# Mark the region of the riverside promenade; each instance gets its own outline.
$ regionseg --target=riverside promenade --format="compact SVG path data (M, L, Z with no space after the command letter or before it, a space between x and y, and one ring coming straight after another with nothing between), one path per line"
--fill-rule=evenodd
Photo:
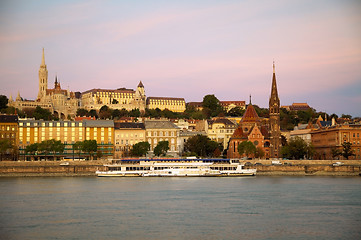
M245 164L245 168L257 168L257 175L272 176L283 175L306 176L360 176L361 172L361 160L280 160L280 165L272 165L272 160L266 160L257 159L253 160L241 160ZM0 177L21 176L21 177L32 176L95 176L95 170L105 170L103 164L110 164L112 160L97 160L95 161L68 161L70 162L56 161L4 161L0 162ZM339 166L332 166L336 162L342 162L343 164Z

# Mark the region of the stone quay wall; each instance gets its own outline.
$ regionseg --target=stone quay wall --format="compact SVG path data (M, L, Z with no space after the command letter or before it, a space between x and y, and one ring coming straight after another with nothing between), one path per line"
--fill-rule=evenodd
M319 176L323 175L328 176L361 176L361 160L280 160L281 165L272 165L272 160L264 160L256 159L254 160L242 160L241 162L245 163L247 168L257 168L257 175L264 175L270 176L274 175L315 176ZM21 161L4 161L0 162L0 177L13 176L95 176L95 172L98 170L103 171L105 170L104 164L109 164L111 160L99 160L97 161L70 161L68 165L60 165L65 162L53 161L35 161L31 162ZM338 161L344 163L340 166L333 166L332 164Z

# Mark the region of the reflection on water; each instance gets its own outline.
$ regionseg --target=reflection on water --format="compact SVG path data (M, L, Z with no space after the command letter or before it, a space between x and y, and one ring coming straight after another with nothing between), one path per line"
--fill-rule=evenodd
M0 178L0 239L153 239L361 239L361 178L307 177L266 177L232 178L107 178L85 177L42 178Z

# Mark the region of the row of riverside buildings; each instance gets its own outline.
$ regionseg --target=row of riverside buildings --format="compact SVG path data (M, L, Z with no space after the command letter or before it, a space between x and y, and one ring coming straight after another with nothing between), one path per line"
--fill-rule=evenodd
M244 101L220 101L221 105L227 110L237 107L246 110L242 118L217 118L199 121L193 120L170 120L138 119L140 122L127 121L97 120L65 121L69 117L74 120L77 108L100 110L101 106L106 105L114 109L138 109L142 112L146 109L166 109L176 112L183 112L185 108L184 98L146 97L143 82L139 83L136 90L121 88L114 90L94 89L80 93L62 89L56 76L53 89L48 89L48 74L43 48L42 59L39 71L39 90L37 99L33 101L22 100L19 93L15 101L10 96L8 105L19 109L32 108L39 106L59 115L61 121L47 121L27 119L20 119L15 115L0 115L0 139L10 139L19 155L26 157L24 149L30 144L52 139L59 140L66 145L64 156L74 155L73 144L78 141L89 140L96 140L98 144L98 149L104 157L127 157L133 145L139 142L146 141L150 143L151 147L150 155L159 141L169 141L169 155L179 156L183 153L184 145L188 138L198 134L203 134L222 145L229 158L240 158L237 147L241 141L250 141L265 152L265 158L279 158L281 146L280 113L280 100L278 95L274 63L271 91L269 102L270 119L259 118L251 102L251 98L247 107ZM343 142L351 142L356 156L353 158L360 159L360 125L355 124L343 125L330 124L319 118L317 124L300 125L295 130L288 133L282 133L288 138L299 136L315 146L318 159L331 159L331 148L340 148ZM297 110L310 108L307 104L294 104L286 107ZM198 109L202 109L202 103L194 102L189 104Z
M280 118L280 101L278 96L274 64L271 94L269 102L270 110L270 116L269 120L259 118L251 102L247 107L243 117L237 122L235 119L217 118L209 120L199 121L138 119L140 122L120 122L109 120L55 121L47 121L27 119L19 119L15 116L2 115L0 119L1 128L9 132L1 132L1 137L10 138L20 155L26 157L25 149L28 145L52 139L59 140L66 145L64 155L74 155L73 144L78 141L89 140L96 140L102 156L119 158L128 156L133 145L139 142L145 141L149 142L151 147L149 154L152 157L152 151L160 141L169 141L169 147L168 154L175 157L182 155L185 141L196 134L203 134L222 145L229 158L240 158L237 148L240 142L249 140L264 150L266 158L279 158L281 145ZM89 106L97 108L105 103L124 104L135 104L134 101L141 101L145 100L144 87L140 82L136 93L123 89L118 91L107 91L100 93L93 90L82 94L84 98L88 98ZM38 97L40 104L45 99L55 97L49 93L57 92L46 89L47 71L43 54L42 64L39 73L39 93ZM171 103L163 98L148 98L150 104L155 101L159 101L166 106ZM60 85L56 79L55 89L61 90ZM181 102L172 102L175 107L180 107ZM226 107L229 102L222 102ZM233 103L241 107L239 102ZM70 92L70 96L77 95ZM98 102L93 105L94 101Z

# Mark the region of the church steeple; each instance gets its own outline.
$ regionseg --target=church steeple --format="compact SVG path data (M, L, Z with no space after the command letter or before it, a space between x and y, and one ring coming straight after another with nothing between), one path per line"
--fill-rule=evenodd
M270 103L268 104L273 105L276 103L278 104L278 108L279 106L280 101L278 95L276 79L275 70L275 64L273 61L273 70L272 87L271 92Z
M44 48L42 50L42 57L41 64L39 70L39 89L37 101L44 101L46 96L46 91L48 88L48 74L47 67L45 63L45 59Z
M280 102L278 94L277 87L275 71L275 65L273 61L273 75L272 80L271 95L269 100L270 122L269 120L270 126L270 157L273 158L279 158L280 156L281 141L280 122Z
M44 48L42 50L42 59L41 66L45 66L46 69L45 59Z

